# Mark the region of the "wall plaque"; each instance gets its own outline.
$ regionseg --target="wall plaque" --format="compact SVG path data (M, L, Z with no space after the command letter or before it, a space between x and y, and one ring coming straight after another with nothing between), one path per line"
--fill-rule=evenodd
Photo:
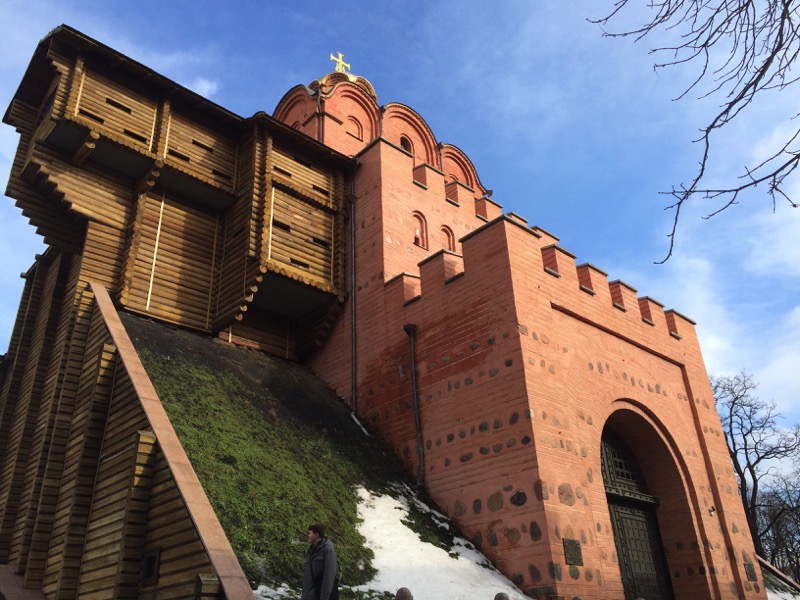
M565 555L565 561L567 565L572 565L583 566L582 550L580 541L576 539L563 538L564 551Z

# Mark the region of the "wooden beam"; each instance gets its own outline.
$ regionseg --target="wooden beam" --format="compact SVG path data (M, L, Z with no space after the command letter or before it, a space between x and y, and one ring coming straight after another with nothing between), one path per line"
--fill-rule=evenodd
M78 148L72 157L72 164L76 166L80 166L92 152L95 149L97 140L100 138L100 134L95 131L90 131L84 139L82 144Z
M160 170L164 167L164 162L161 158L154 161L153 167L147 172L145 174L135 187L136 196L146 194L155 184L157 179L160 175Z

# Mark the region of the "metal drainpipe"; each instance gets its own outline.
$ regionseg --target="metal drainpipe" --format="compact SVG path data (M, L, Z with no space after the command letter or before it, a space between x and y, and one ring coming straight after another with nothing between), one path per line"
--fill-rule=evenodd
M420 420L418 394L416 372L416 359L415 355L416 335L417 328L416 324L406 324L403 328L409 337L410 353L410 364L412 391L416 432L418 447L418 463L417 484L422 485L424 481L424 450Z
M321 107L322 99L322 84L316 90L317 95L317 99L318 131L317 135L319 143L324 143L323 119Z
M356 260L356 249L355 245L356 227L355 186L354 180L350 182L351 191L349 201L350 235L350 285L351 329L351 416L357 417L358 400L357 391L357 333L356 284L355 280L356 270L355 266ZM356 161L358 164L358 157Z

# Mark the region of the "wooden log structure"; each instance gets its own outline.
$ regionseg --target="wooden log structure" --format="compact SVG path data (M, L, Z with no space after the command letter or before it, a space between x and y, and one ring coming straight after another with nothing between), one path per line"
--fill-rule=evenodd
M25 275L23 299L0 375L0 561L10 562L28 587L42 590L48 598L244 598L253 595L200 488L178 465L186 459L112 305L182 327L196 329L231 342L295 360L315 350L327 335L344 301L345 183L355 171L356 163L262 113L242 119L75 30L62 25L42 40L3 120L21 134L6 192L50 246Z

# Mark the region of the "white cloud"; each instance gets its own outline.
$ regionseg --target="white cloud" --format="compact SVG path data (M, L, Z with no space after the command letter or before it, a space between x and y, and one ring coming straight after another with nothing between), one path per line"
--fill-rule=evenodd
M210 99L221 89L221 83L217 81L200 76L198 76L184 86L204 97Z
M764 210L760 211L749 220L748 234L745 240L747 254L744 264L749 273L795 280L800 284L800 208L790 208L784 203L778 203L775 212ZM800 195L794 197L800 200Z
M751 348L754 361L752 369L748 369L759 383L758 396L765 401L775 401L779 409L787 418L789 424L800 423L800 410L798 406L800 395L800 345L800 303L790 311L777 319L767 338L770 346L765 349L757 346Z

